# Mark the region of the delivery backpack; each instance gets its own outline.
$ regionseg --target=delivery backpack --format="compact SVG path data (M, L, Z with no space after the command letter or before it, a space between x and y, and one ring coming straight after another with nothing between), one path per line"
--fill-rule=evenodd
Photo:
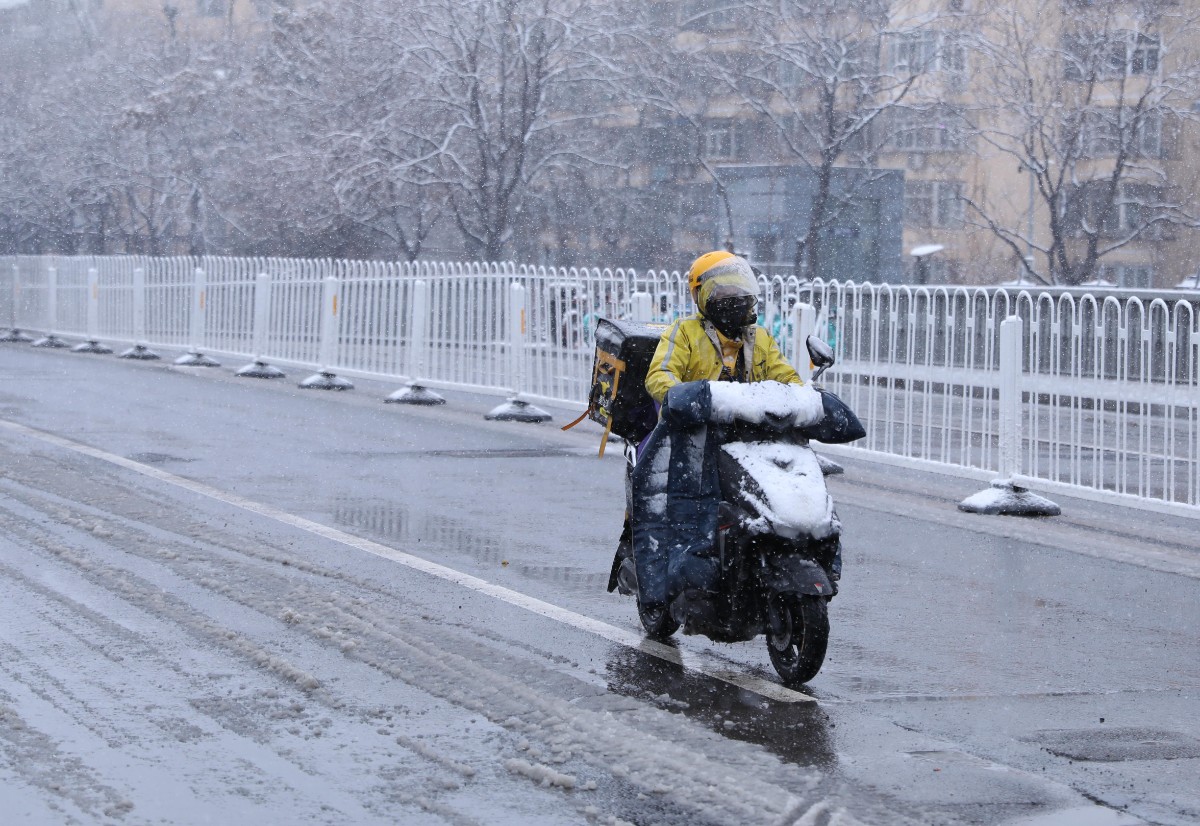
M562 428L569 429L586 417L606 427L599 452L602 456L610 433L637 443L655 428L659 415L654 402L645 387L645 378L662 333L669 325L599 319L595 335L595 353L587 409L579 418Z

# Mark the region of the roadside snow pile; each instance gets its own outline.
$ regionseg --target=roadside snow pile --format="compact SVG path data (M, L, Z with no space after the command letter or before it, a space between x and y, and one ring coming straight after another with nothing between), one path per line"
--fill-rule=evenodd
M759 424L771 420L799 427L813 424L821 420L824 414L823 402L819 393L811 386L766 381L749 384L710 381L713 422L730 423L736 420Z
M758 512L757 517L745 526L753 533L775 533L788 539L807 534L821 540L841 530L816 454L806 446L771 442L737 442L725 445L721 448L737 461L760 486L762 497L754 496L750 490L745 491L746 498L753 503Z

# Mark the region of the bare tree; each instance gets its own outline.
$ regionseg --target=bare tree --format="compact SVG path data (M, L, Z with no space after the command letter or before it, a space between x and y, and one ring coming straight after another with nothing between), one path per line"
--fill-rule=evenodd
M259 97L262 110L270 113L276 150L270 163L314 176L320 196L305 198L311 210L302 219L310 230L349 229L365 236L371 248L398 252L409 261L419 257L424 243L446 209L446 193L438 183L439 127L446 119L426 98L427 83L417 64L407 14L396 14L396 3L385 0L367 0L352 5L333 3L297 10L280 9L274 17L265 58L260 67Z
M596 155L595 139L584 126L605 114L604 102L616 57L614 44L625 26L619 15L619 4L564 0L418 0L406 18L419 73L427 82L422 103L439 113L419 137L428 143L440 145L437 181L449 191L451 215L471 251L491 261L502 256L532 183L558 166L585 161Z
M951 67L950 51L956 46L947 33L937 31L937 15L925 11L916 16L905 1L865 0L851 7L827 0L758 0L743 11L748 30L728 39L735 49L717 41L709 56L730 91L753 117L760 141L785 162L797 164L813 176L814 194L803 236L797 240L796 265L810 274L834 275L827 249L830 231L885 172L879 169L879 156L891 148L898 130L906 129L897 114L930 111L939 86L921 81L938 67ZM859 171L853 174L838 173L848 167Z
M1078 284L1097 278L1103 257L1131 245L1160 238L1174 227L1197 227L1195 193L1171 180L1168 162L1174 137L1184 125L1197 120L1192 105L1200 95L1200 62L1194 46L1200 36L1200 17L1191 5L1149 0L1118 4L1068 3L1057 0L1033 0L1020 4L1006 4L987 14L971 45L980 63L978 82L992 103L979 106L967 116L986 154L1011 160L1013 170L1030 175L1029 209L1015 209L999 195L984 191L966 200L975 225L986 228L1012 250L1027 275L1047 283Z
M668 19L662 11L671 12L675 4L651 4L652 9L666 7L657 14L646 14L639 19L635 47L627 51L629 82L626 101L637 106L638 114L636 126L645 136L639 160L653 168L673 169L667 177L680 184L674 170L695 170L712 185L720 205L721 240L724 247L731 251L736 247L734 211L724 179L722 163L730 158L710 148L705 136L713 129L712 115L728 102L723 73L706 53L707 41L678 36L683 27L704 25L704 18Z

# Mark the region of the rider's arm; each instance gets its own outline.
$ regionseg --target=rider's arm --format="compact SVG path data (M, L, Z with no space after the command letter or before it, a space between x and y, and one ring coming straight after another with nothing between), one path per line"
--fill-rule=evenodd
M772 380L787 384L794 383L803 383L796 371L783 356L773 336L760 326L757 330L758 338L756 352L763 352L763 359L756 365L755 376L758 380Z
M650 365L645 382L646 389L655 401L661 404L668 390L675 385L683 382L684 370L690 356L691 346L690 338L681 330L681 320L671 325L663 334L658 344Z

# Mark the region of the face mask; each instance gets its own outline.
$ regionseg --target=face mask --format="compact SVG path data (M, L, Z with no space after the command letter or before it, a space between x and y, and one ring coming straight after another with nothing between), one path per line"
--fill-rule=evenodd
M734 297L710 300L704 314L722 335L730 339L739 337L745 328L756 321L756 309L757 299L752 296L738 296Z

